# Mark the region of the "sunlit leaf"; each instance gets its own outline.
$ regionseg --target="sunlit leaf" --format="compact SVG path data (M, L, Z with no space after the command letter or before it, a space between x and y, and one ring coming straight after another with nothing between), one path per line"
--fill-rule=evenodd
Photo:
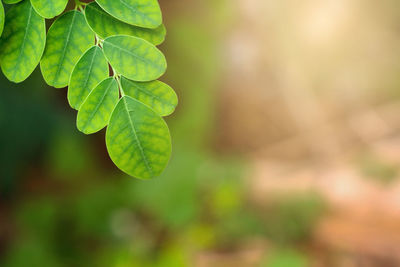
M172 88L166 84L160 81L142 82L138 82L132 81L122 77L121 82L123 90L125 94L130 96L149 106L161 116L166 116L173 113L178 102L178 99L176 94Z
M21 2L21 0L3 0L4 3L9 4L13 4Z
M78 113L77 120L77 126L80 131L86 134L91 134L96 132L100 130L105 127L108 123L110 117L119 98L118 84L114 78L111 77L106 79L97 86L88 96L85 101L82 105Z
M89 25L96 34L100 37L104 39L110 36L117 35L125 35L136 36L146 40L150 42L155 45L159 45L163 42L165 38L166 32L164 25L161 25L155 29L142 28L125 23L113 17L104 11L95 1L86 6L85 11L85 16L87 21Z
M43 17L48 19L53 18L58 15L62 13L66 7L68 0L30 0L33 6L37 13Z
M4 8L2 3L0 0L0 37L3 31L4 25L5 16L4 9Z
M130 175L138 178L147 179L160 175L168 163L171 153L171 143L169 131L167 126L163 119L149 107L134 99L128 96L125 96L121 98L112 114L106 133L106 143L109 154L112 160L118 168Z
M162 16L160 8L157 0L96 0L97 3L107 12L116 18L129 24L146 28L156 28L162 24Z
M150 81L159 78L165 71L167 67L166 60L163 54L155 46L144 40L136 37L119 35L121 36L114 36L106 38L103 45L104 52L109 62L118 73L130 79L137 81Z
M45 80L49 85L57 88L61 88L68 85L69 79L74 66L82 55L90 46L94 44L94 35L88 26L82 13L77 11L69 11L57 19L50 28L48 32L46 47L43 57L40 64L42 73Z
M68 91L68 100L71 107L78 110L86 98L95 86L109 76L109 71L108 64L101 49L97 46L94 46L87 50L84 54L79 60L75 66L72 72L69 84Z
M5 76L11 81L16 82L20 82L26 79L31 74L38 64L43 53L46 41L45 28L45 22L43 18L38 15L30 4L29 0L26 0L14 6L6 13L4 30L0 42L0 56L1 68Z

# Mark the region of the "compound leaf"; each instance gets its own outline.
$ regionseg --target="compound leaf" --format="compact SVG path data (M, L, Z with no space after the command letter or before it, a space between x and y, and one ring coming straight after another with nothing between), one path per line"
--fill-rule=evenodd
M0 42L0 56L1 68L5 76L11 81L18 83L26 79L34 70L38 64L45 48L46 37L45 28L45 20L35 12L29 0L25 0L10 9L5 16L5 27Z
M165 116L170 115L174 111L178 101L177 95L171 87L164 83L160 81L142 82L138 82L132 81L122 77L121 82L122 87L125 94L134 98L150 107L161 116Z
M160 175L168 163L171 153L171 140L169 131L165 122L160 116L147 106L140 102L128 96L125 96L120 99L111 116L109 124L106 133L106 144L110 157L116 166L128 174L135 177L143 179L148 179Z
M143 179L149 179L159 175L165 168L171 156L171 139L168 127L162 117L171 114L177 105L178 97L171 87L164 83L156 80L165 72L167 65L165 57L156 46L164 42L166 30L162 22L161 11L157 0L96 0L92 3L84 3L77 0L75 10L64 13L53 22L46 36L46 28L45 19L51 19L63 13L69 0L0 0L0 66L5 76L11 81L20 82L26 79L39 64L44 79L48 85L59 88L69 85L68 100L71 107L78 110L77 121L77 128L85 134L92 134L108 126L106 133L106 145L110 157L117 167L131 176ZM5 14L2 2L8 4L15 4ZM109 64L113 67L114 77L109 77Z
M4 25L5 16L4 9L2 2L0 0L0 36L1 36L3 31Z
M30 0L32 5L38 14L47 19L53 18L58 15L62 13L66 7L67 6L68 0Z
M102 129L107 125L112 112L113 112L114 108L118 101L119 97L118 85L115 79L110 77L100 83L88 96L83 104L79 110L77 118L77 126L80 131L86 134L91 134L96 132Z
M146 28L156 28L162 24L162 16L160 8L157 0L95 0L106 12L118 19L127 23L133 25Z
M96 34L100 37L104 39L111 36L116 35L126 35L135 36L146 40L150 42L155 45L159 45L163 42L165 38L166 32L164 25L161 25L155 29L142 28L125 23L113 17L104 11L95 1L86 6L85 11L85 16L87 21L89 25Z
M165 72L167 65L164 55L155 46L140 38L122 35L108 37L104 40L103 49L106 57L113 68L120 74L132 80L139 81L149 81L157 79Z
M87 50L84 54L79 60L75 66L72 72L69 84L68 91L68 100L71 107L78 110L86 98L89 94L96 86L100 82L105 79L109 76L109 71L108 64L101 49L97 46L94 46Z
M88 48L94 44L94 35L88 26L82 13L77 11L69 11L58 18L49 29L46 47L43 57L40 64L41 70L44 78L48 85L58 88L67 87L71 73L75 65L81 56Z

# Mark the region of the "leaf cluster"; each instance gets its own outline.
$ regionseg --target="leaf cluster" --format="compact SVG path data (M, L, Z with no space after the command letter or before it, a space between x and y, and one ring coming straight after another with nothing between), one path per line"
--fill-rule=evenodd
M12 82L18 83L27 79L39 64L45 83L56 88L68 87L68 101L71 107L77 111L77 129L86 134L93 134L106 127L106 144L110 157L117 167L129 175L143 179L148 179L160 175L168 163L171 152L171 140L169 130L162 117L172 114L179 100L171 87L157 79L165 73L167 66L165 57L156 46L164 42L166 30L162 22L162 14L157 0L97 0L86 4L77 0L75 10L65 11L69 0L3 0L3 3L12 5L5 14L3 6L0 0L0 64L3 74ZM47 33L45 20L55 18Z

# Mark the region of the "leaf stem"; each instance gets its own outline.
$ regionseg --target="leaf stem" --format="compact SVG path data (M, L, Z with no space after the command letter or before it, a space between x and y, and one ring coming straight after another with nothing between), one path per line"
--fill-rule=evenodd
M89 3L82 2L79 0L75 0L75 10L78 10L82 12L83 14L84 10L83 7L87 5Z
M102 43L103 45L104 40L100 38L96 33L95 35L95 45L100 46L98 47L102 48Z
M120 76L118 76L117 80L119 87L122 98L123 97L125 96L125 93L121 85Z
M117 73L115 69L111 67L113 71L113 76L116 81L117 81L119 88L120 93L123 98L125 95L124 91L122 87L120 79L121 79L121 76Z

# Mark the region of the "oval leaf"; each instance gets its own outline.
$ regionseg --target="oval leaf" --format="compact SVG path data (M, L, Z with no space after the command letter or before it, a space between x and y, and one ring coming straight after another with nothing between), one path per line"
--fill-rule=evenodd
M47 19L53 18L58 15L62 13L65 9L68 2L68 0L30 0L32 5L38 14Z
M4 25L5 16L4 9L2 2L0 0L0 36L1 36L3 31Z
M71 11L64 14L55 21L48 31L48 35L46 47L43 57L40 64L41 70L44 78L48 85L58 88L61 88L67 86L73 68L81 56L94 42L94 35L88 26L82 13L77 11Z
M86 98L89 94L96 86L100 82L105 79L109 76L109 69L108 64L101 49L97 46L93 46L93 47L86 51L82 57L81 57L76 65L73 70L71 76L68 89L68 100L71 107L78 110Z
M163 42L165 38L166 32L164 25L161 25L155 29L151 29L143 28L135 26L128 24L116 19L104 11L95 1L86 6L85 11L85 16L87 21L89 25L96 34L103 39L115 35L126 35L135 36L146 40L150 42L155 45L159 45Z
M164 55L155 46L144 40L136 37L120 35L106 38L103 45L104 54L113 68L120 74L132 80L139 81L149 81L157 79L165 72L167 65Z
M174 112L176 106L178 102L178 99L176 94L172 88L166 84L160 81L142 82L138 82L132 81L122 77L121 82L122 87L125 94L134 98L150 107L161 116L165 116L169 115Z
M14 6L7 12L5 19L5 27L0 42L0 56L1 68L6 77L11 81L16 82L21 82L27 78L34 70L38 64L45 48L46 37L45 32L45 20L37 14L30 4L29 0L26 0Z
M169 131L167 125L160 116L147 106L128 96L125 96L121 98L112 114L106 133L106 144L110 157L117 167L128 174L137 178L148 179L160 175L168 163L171 153L171 141Z
M148 28L156 28L162 24L162 16L160 8L157 0L96 0L97 3L107 12L114 17L120 20L129 24L141 27Z
M107 125L114 108L118 101L119 97L118 84L114 78L111 77L106 79L97 86L88 96L85 101L82 105L78 113L77 120L77 128L82 132L86 134L91 134L96 132L102 129Z

